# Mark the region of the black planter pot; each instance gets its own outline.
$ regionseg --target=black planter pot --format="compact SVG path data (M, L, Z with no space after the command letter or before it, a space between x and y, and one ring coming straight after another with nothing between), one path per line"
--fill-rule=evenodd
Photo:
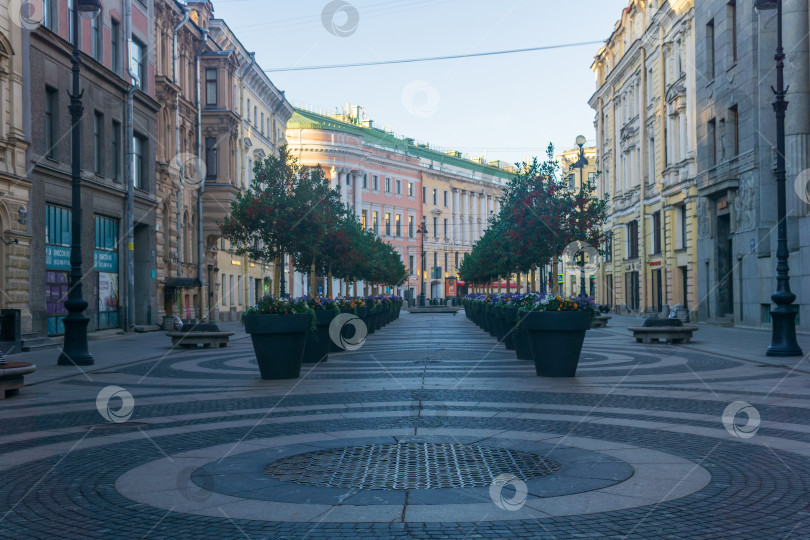
M523 320L522 324L528 332L530 347L538 376L551 377L574 377L576 372L586 332L591 326L591 314L586 312L530 312Z
M329 334L329 326L335 315L334 311L330 310L316 310L316 329L308 331L302 362L307 363L326 362L330 351L330 346L331 340Z
M492 337L497 337L497 319L494 312L495 308L492 304L487 304L487 323L488 331Z
M503 341L508 350L515 350L515 335L517 331L514 328L517 316L517 308L513 307L503 308L501 318L505 333Z
M493 317L495 324L494 324L496 336L495 336L500 343L504 340L506 333L504 317L502 308L498 306L494 306L492 312Z
M520 321L520 316L518 316L518 326L513 334L514 334L515 351L518 359L525 360L532 360L531 346L530 346L528 333L525 327Z
M251 337L261 376L264 380L293 379L299 377L307 334L311 324L311 314L302 314L276 315L249 315L244 317L245 329Z

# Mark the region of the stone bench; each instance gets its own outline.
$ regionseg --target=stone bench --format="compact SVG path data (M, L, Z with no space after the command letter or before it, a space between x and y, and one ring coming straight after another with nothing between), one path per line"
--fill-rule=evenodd
M37 368L34 364L23 362L5 362L0 365L0 399L4 399L9 395L13 395L19 393L19 389L24 386L24 375L34 372Z
M607 315L600 315L592 320L591 324L591 328L606 328L608 324L608 320L612 318L611 316Z
M647 344L658 343L662 341L670 344L677 343L687 344L691 342L693 332L700 328L694 325L666 326L661 326L652 326L630 327L627 329L633 332L633 336L637 342Z
M226 347L229 341L229 337L236 333L232 331L170 331L165 334L172 338L172 347L191 347L195 348L199 345L203 345L204 348L209 348L213 346L221 348Z

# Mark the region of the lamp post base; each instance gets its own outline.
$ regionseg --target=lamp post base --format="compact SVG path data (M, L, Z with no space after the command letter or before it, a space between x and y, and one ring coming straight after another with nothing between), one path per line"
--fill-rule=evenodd
M772 342L766 352L766 356L787 357L798 356L802 356L803 352L797 342L795 330L795 322L796 312L789 310L779 310L778 308L771 311L772 327Z
M64 343L61 354L58 359L58 365L69 366L75 365L80 366L94 365L94 357L89 351L87 336L87 327L89 322L89 318L81 314L72 318L70 314L62 320L65 327Z

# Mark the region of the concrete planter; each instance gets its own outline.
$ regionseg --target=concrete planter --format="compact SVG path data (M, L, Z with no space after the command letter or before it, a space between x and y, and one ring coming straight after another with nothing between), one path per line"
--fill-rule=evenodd
M299 378L307 334L311 324L311 317L309 313L280 315L274 314L244 316L245 331L251 336L262 379L269 380L290 379Z
M591 326L591 313L579 311L571 312L529 312L523 319L521 324L527 331L532 357L534 361L537 375L547 377L574 377L576 372L586 332Z

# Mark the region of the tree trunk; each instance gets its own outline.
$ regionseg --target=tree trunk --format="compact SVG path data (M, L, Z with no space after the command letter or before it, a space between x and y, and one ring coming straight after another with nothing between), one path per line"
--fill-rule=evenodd
M313 258L310 271L310 294L309 296L313 298L317 296L316 283L316 260L317 259Z
M353 289L355 298L356 297L358 296L358 292L357 279L355 279L353 283Z
M536 278L535 269L536 268L532 267L531 272L531 280L528 292L536 292L537 288L536 287Z
M274 264L273 285L273 289L271 293L274 298L279 298L280 294L280 287L281 265L280 258L276 257Z
M552 260L551 278L552 288L552 294L556 295L560 295L558 273L558 260L555 255Z
M332 284L333 278L331 269L331 265L330 265L327 278L328 278L327 289L327 293L328 297L332 298L333 288L333 282Z
M506 293L510 293L511 289L511 274L506 276Z
M519 271L517 274L517 278L516 282L517 286L516 292L519 294L522 292L521 287L521 274Z

